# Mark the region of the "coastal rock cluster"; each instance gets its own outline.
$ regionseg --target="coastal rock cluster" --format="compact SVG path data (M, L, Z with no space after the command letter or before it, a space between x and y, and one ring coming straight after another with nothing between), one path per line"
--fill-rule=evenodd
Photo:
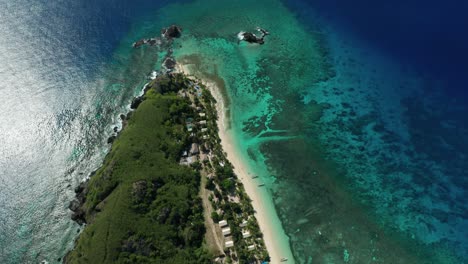
M88 187L87 189L88 183L88 181L85 181L75 188L76 197L75 200L71 201L69 205L69 209L73 212L71 218L74 221L80 225L82 225L86 223L85 215L85 211L83 207L87 193ZM90 176L94 174L96 172L92 172Z
M174 25L172 25L167 28L163 28L161 31L161 37L157 37L146 39L142 39L137 41L133 43L133 48L138 48L146 44L150 45L151 46L160 45L164 43L165 42L171 42L173 38L178 38L180 37L182 32L182 28L178 26Z
M182 28L175 25L171 25L171 26L167 28L163 28L161 31L162 36L163 36L167 39L178 38L180 37L182 32Z
M172 25L168 27L161 29L161 37L157 37L148 39L143 39L136 41L133 45L134 48L138 48L146 44L152 46L156 45L163 49L167 49L166 57L163 60L162 66L165 71L163 72L170 72L174 69L176 65L176 61L172 55L173 51L171 47L172 42L174 38L180 38L182 33L182 28L176 25ZM142 102L136 98L132 103L131 108L134 109Z
M256 43L262 45L264 44L264 40L265 36L269 35L270 33L264 29L263 29L259 27L257 29L261 34L261 36L259 37L253 33L249 32L240 32L238 35L239 40L241 41L245 41L249 43Z

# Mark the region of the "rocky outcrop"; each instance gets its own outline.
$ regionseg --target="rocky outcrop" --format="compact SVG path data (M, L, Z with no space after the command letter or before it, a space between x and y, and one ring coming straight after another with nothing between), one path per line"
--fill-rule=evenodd
M159 45L170 43L173 38L178 38L181 36L182 32L182 28L178 26L174 25L162 29L161 32L161 36L147 39L142 39L137 41L132 44L133 48L138 48L142 46L147 44L151 46L156 46L154 45L161 46Z
M180 37L182 32L182 28L179 27L175 25L171 25L171 26L167 28L164 28L161 30L161 34L167 39L178 38Z
M133 47L136 48L137 48L147 43L147 40L145 39L140 39L142 40L138 40L138 41L133 43Z
M140 97L135 97L132 101L130 107L131 109L135 109L139 107L138 106L143 102L144 99L143 96L138 96Z
M243 32L243 40L250 43L264 44L264 39L262 38L257 37L255 34L249 32L245 32L244 34Z
M265 43L264 40L265 36L269 35L270 33L264 29L263 29L259 27L257 29L261 34L261 36L259 37L253 33L249 32L241 32L238 34L238 38L242 41L242 40L250 43L254 43L262 45Z
M166 69L170 70L174 69L176 65L176 61L175 59L171 57L168 57L164 60L163 65Z
M72 214L71 219L81 225L86 223L85 215L85 211L83 207L84 203L86 199L88 181L85 181L75 188L76 197L75 200L71 201L68 207L73 213Z
M107 140L107 143L110 144L114 142L117 137L116 135L114 135L110 136Z

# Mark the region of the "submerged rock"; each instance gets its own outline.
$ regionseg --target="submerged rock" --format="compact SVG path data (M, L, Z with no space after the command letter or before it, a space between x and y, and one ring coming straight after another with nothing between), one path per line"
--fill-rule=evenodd
M134 43L133 44L133 48L137 48L147 43L147 40L146 39L142 39L140 40L139 40Z

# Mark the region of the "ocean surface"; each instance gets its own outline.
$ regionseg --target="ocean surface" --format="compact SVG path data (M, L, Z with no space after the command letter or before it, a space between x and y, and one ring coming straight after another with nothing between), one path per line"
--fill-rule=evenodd
M216 1L204 0L186 1L114 0L90 1L0 0L0 88L2 121L0 125L0 263L57 263L72 246L80 228L70 220L69 202L74 196L74 187L99 166L108 149L107 140L116 125L119 130L119 114L126 112L131 98L140 92L150 73L158 69L164 54L157 46L132 49L131 44L140 38L158 36L162 27L176 23L184 28L183 37L176 42L174 54L178 60L188 64L202 76L219 83L229 109L230 130L246 163L265 185L266 199L271 199L282 225L277 227L288 235L296 263L468 263L468 70L467 3L463 1L405 1L379 2L366 0L348 1L292 1L260 0ZM255 31L258 25L270 31L263 46L238 43L238 31Z

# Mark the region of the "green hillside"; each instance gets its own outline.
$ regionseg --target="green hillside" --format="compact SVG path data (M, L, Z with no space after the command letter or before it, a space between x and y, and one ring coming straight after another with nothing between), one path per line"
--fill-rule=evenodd
M199 196L200 174L190 167L178 165L179 156L188 143L188 134L184 126L185 117L193 115L189 99L178 97L176 92L187 84L184 76L176 74L160 77L151 83L150 88L145 94L144 100L128 118L126 126L116 139L102 166L90 180L85 189L85 202L80 206L87 224L77 241L74 249L65 257L65 263L209 263L210 258L202 246L205 231L202 206Z

